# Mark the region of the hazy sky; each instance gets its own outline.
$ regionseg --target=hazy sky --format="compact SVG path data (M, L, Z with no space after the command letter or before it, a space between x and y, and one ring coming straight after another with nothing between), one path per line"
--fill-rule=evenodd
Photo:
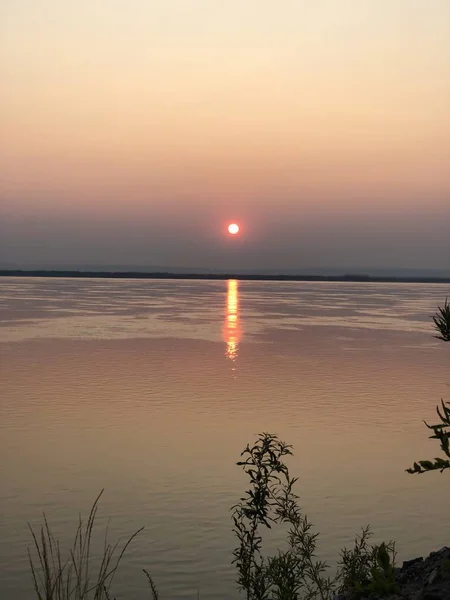
M450 0L59 0L4 0L0 5L0 129L1 204L0 263L41 264L123 264L231 268L332 266L450 268ZM241 223L241 236L231 240L225 232L228 221Z

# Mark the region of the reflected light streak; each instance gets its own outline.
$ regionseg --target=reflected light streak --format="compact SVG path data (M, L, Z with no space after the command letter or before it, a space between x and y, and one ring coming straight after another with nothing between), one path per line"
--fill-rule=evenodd
M226 349L225 353L228 359L235 363L238 356L240 337L239 314L239 301L238 280L227 280L227 288L226 307L224 329L224 340L226 344Z

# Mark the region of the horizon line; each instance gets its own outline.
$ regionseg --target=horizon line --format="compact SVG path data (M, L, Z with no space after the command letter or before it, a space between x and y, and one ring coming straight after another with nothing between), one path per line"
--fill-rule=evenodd
M0 277L46 277L89 278L108 278L115 279L119 278L142 279L177 279L224 280L228 279L270 281L302 281L347 282L426 283L450 283L450 277L427 276L371 275L364 273L343 273L339 275L285 274L273 274L228 272L214 273L185 273L165 271L142 272L136 271L92 271L61 269L0 269Z

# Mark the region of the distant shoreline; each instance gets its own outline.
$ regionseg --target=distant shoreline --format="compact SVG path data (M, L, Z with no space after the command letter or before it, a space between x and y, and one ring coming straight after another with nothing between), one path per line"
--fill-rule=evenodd
M257 274L205 273L148 272L122 271L113 272L105 271L51 270L8 270L2 269L0 273L0 277L34 277L71 278L140 279L173 279L196 280L219 280L236 279L246 281L297 281L328 282L356 282L401 283L435 283L450 284L450 277L416 277L394 276L372 276L363 274L325 275L277 275Z

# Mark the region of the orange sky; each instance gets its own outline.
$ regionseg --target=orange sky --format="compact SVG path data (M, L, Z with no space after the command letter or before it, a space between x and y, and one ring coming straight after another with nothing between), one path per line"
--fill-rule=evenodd
M450 5L447 0L286 0L282 6L272 0L152 0L19 0L1 4L0 74L2 83L0 160L2 213L16 223L37 214L60 219L102 219L113 222L124 217L138 220L150 215L167 226L173 213L195 216L220 229L223 220L266 221L263 212L277 209L280 219L292 220L292 212L313 220L328 214L379 214L434 210L446 219L450 211Z

